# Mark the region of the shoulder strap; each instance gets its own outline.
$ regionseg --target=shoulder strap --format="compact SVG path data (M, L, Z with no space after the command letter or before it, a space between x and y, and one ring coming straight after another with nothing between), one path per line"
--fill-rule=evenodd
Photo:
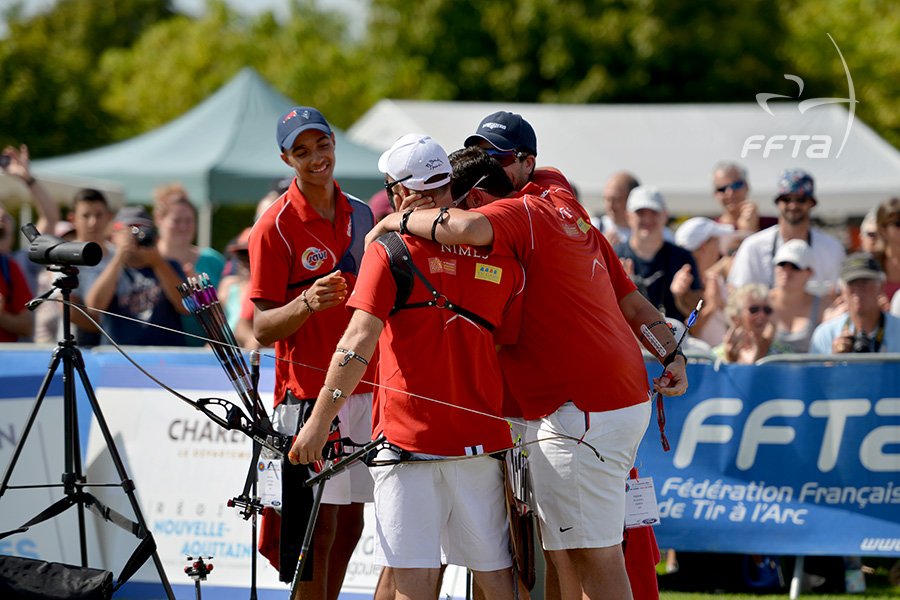
M348 194L344 194L353 209L351 215L351 241L347 251L341 258L335 268L327 273L317 275L300 281L289 283L287 289L295 289L310 285L320 278L337 271L346 272L357 274L365 248L365 233L369 232L374 225L374 216L369 207L362 201Z
M394 305L391 314L395 313L406 306L413 287L413 275L410 266L412 262L408 248L398 232L390 232L378 238L376 242L383 246L387 255L391 271L397 287L397 292Z
M337 267L343 271L349 271L357 274L365 249L365 234L374 227L374 216L368 205L351 195L344 194L352 208L351 219L351 244Z
M390 315L404 309L432 307L445 308L473 321L489 331L493 331L495 326L482 317L462 307L455 304L438 291L434 287L412 261L408 248L398 232L390 232L375 240L385 248L397 287L397 297ZM411 303L407 302L412 290L413 282L413 277L418 278L431 293L432 299L425 302Z

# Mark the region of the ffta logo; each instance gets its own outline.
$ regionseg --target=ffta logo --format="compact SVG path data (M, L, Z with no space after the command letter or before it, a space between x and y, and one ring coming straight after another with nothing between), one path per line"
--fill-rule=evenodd
M803 147L807 158L830 158L833 138L829 135L783 134L769 136L757 134L746 137L740 157L745 158L753 151L761 150L764 159L774 152L791 148L791 157L796 159ZM830 34L826 34L833 44L841 61L846 76L848 87L848 98L813 98L800 101L797 106L800 113L805 114L807 110L828 104L845 103L849 105L847 123L844 136L835 158L839 157L846 143L854 120L856 100L852 78L841 51ZM768 101L778 98L792 99L792 96L770 93L758 93L755 98L760 107L770 115L774 116ZM804 83L801 77L791 74L784 74L784 78L795 83L798 88L797 99L801 97L804 87Z

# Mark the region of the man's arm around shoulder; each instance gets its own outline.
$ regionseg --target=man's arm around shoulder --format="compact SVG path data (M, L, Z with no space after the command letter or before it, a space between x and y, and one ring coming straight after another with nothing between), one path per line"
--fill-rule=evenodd
M452 208L447 210L443 217L440 209L415 210L402 213L392 213L379 222L367 236L366 241L367 245L385 233L392 231L401 231L401 224L405 232L425 239L432 239L432 231L434 231L434 241L446 245L465 244L476 246L489 246L493 244L494 238L493 229L488 218L477 212ZM442 219L435 227L435 221L440 218Z

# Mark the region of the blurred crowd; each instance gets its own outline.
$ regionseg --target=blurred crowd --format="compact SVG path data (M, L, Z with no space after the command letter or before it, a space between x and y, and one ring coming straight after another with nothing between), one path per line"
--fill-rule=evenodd
M695 217L673 223L663 196L654 186L641 185L636 176L625 172L613 175L606 184L604 194L606 213L593 222L610 242L642 293L679 327L702 297L704 307L685 341L685 349L695 357L749 365L769 355L794 353L900 352L900 259L900 198L890 198L869 210L859 229L859 242L849 247L813 224L817 192L812 174L798 169L786 169L780 174L774 199L778 218L762 218L757 204L749 199L751 188L746 170L737 164L724 162L713 167L710 212L715 218Z
M642 184L634 173L612 174L604 188L604 213L592 221L610 242L638 288L664 314L677 332L701 298L704 306L683 345L692 358L749 364L773 354L799 353L900 352L900 208L900 198L891 198L869 209L856 234L844 236L846 244L815 226L816 188L813 174L797 169L785 169L779 178L774 202L778 217L761 217L758 203L752 200L749 175L741 165L724 162L712 168L709 216L687 217L670 214L663 194L652 185ZM156 187L152 209L127 205L114 213L102 192L90 188L78 191L63 214L31 172L27 147L4 149L0 165L6 174L21 179L30 191L38 230L70 241L97 242L104 253L99 265L79 268L79 285L72 298L85 309L71 314L78 342L84 347L108 342L97 323L121 344L203 346L202 330L186 312L174 287L188 277L205 272L217 289L228 321L242 347L259 347L252 330L253 306L245 292L249 276L248 241L251 223L220 252L195 245L197 211L183 186L173 182ZM24 307L32 297L51 288L56 274L29 260L27 248L12 251L17 230L14 218L0 206L0 341L56 342L62 336L61 304L47 301L32 313ZM258 204L257 217L289 187L290 179L278 181ZM392 212L385 191L378 192L368 201L377 220Z

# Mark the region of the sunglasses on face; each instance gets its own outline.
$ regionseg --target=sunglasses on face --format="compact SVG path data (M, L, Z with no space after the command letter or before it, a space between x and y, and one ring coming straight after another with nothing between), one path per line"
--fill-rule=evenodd
M748 312L752 315L756 315L761 311L767 315L771 315L773 311L772 307L767 305L755 305L747 307Z
M389 202L391 206L392 210L397 210L394 201L394 193L393 188L397 185L408 180L413 176L410 174L405 177L398 180L391 181L385 180L383 186L387 194Z
M781 267L787 269L798 271L801 270L799 266L793 263L785 261L786 262L780 262L775 266Z
M743 180L738 180L728 184L714 188L716 192L724 194L728 190L736 191L742 189L747 183Z
M485 151L489 156L493 158L503 167L507 167L518 161L523 159L527 156L525 153L516 151L503 151L495 149L489 149Z

